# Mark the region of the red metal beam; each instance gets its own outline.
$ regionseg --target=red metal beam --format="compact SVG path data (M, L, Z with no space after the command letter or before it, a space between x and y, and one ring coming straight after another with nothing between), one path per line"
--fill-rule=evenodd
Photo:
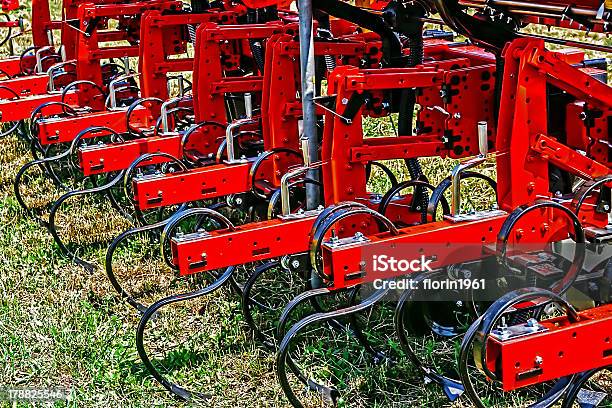
M89 127L100 126L107 127L114 130L118 133L127 132L126 110L95 112L77 116L66 116L49 118L38 120L38 136L39 140L42 145L70 142L76 137L79 132ZM133 110L131 119L133 126L137 128L139 123L145 126L148 121L150 113L147 109L141 107ZM94 137L99 136L103 133L98 134L87 134L87 137Z
M213 270L233 265L237 265L279 257L285 255L303 252L308 249L309 235L315 218L314 216L285 221L279 219L258 223L254 223L239 227L234 232L222 231L214 231L203 237L199 234L185 235L179 238L173 238L171 245L174 261L178 264L180 275L187 275L207 270Z
M440 137L430 136L417 137L413 136L405 137L387 137L364 139L363 146L351 148L350 161L366 163L370 161L387 160L392 160L400 157L405 159L408 158L429 157L433 156L440 157L445 157L445 147Z
M251 163L232 165L216 165L193 170L181 173L166 174L139 179L134 179L133 188L138 207L143 210L153 208L207 199L248 191L251 187L249 172Z
M0 81L0 87L9 89L21 96L45 94L48 90L49 80L49 76L43 74L41 75L33 75L13 78ZM5 89L0 89L0 96L5 97L10 99L13 95Z
M57 93L49 94L34 95L23 98L12 100L0 100L0 122L4 123L9 122L27 119L31 117L32 112L41 105L48 102L61 102L61 94ZM78 95L74 92L68 92L64 99L65 103L70 104L77 104L78 100ZM44 111L48 114L60 114L64 109L60 106L52 106Z
M181 136L167 136L161 137L155 136L109 145L101 145L87 146L79 149L79 162L84 175L100 174L115 171L125 170L138 158L143 154L163 152L180 159L182 156L182 149ZM166 162L168 159L161 157L157 157L153 160L142 163L145 165Z
M504 391L510 391L612 364L612 304L594 308L579 313L580 320L576 322L569 321L567 315L540 322L546 331L539 332L506 340L501 340L495 337L489 337L487 344L487 366L500 377Z
M0 70L1 70L12 76L18 75L22 73L21 66L21 61L20 57L8 57L0 60Z

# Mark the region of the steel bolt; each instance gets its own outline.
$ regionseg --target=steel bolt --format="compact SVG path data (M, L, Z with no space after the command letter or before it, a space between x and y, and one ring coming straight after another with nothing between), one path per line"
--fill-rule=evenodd
M531 183L528 183L527 188L528 192L530 192L530 193L534 191L536 186L537 185L533 182L529 182Z
M524 231L520 228L516 230L515 235L517 239L518 239L522 238Z

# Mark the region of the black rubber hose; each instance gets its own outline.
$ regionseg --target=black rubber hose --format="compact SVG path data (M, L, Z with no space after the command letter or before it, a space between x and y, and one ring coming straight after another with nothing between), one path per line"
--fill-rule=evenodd
M385 65L392 65L395 61L403 59L401 43L399 39L382 17L346 3L335 0L313 0L313 8L324 12L334 17L350 21L379 35L382 40L383 59Z

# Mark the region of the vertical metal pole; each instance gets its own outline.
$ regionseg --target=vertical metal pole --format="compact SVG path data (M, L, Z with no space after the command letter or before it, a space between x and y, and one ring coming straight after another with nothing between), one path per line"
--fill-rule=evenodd
M298 0L299 14L300 63L301 69L301 94L303 114L302 129L300 144L303 148L304 162L308 165L319 160L317 131L316 126L316 115L314 102L315 90L315 66L314 49L312 0ZM306 210L316 209L320 205L319 198L319 188L315 185L309 183L305 184L306 192ZM321 287L322 281L311 269L311 287L316 288ZM306 177L310 179L319 180L318 170L312 169L306 172Z
M308 151L303 153L307 161L315 162L319 160L318 154L318 138L316 124L316 116L315 107L313 99L315 96L315 63L314 52L313 19L312 0L298 0L299 14L300 63L301 69L301 94L303 114L303 119L301 141L301 146L307 146ZM315 185L308 183L306 186L306 203L307 209L316 209L319 205L319 188ZM319 180L317 169L308 170L307 177L311 179Z

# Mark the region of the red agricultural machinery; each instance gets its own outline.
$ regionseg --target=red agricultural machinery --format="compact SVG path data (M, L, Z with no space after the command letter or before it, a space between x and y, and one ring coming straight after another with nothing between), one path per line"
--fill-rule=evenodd
M450 402L462 396L475 406L611 407L612 335L612 90L608 84L607 37L612 28L611 1L444 0L382 1L300 0L296 3L267 0L193 0L191 6L172 0L142 0L137 2L64 0L62 21L51 21L48 2L32 0L32 46L17 57L1 60L0 110L7 135L16 131L29 145L34 159L21 168L14 183L18 203L46 226L63 253L93 272L95 265L58 224L71 201L94 196L108 203L132 226L107 243L105 270L116 291L142 315L136 334L137 352L153 377L184 401L207 396L178 386L147 351L144 338L150 321L168 306L215 294L228 285L241 297L243 318L258 340L276 353L276 375L292 407L346 403L348 383L340 364L368 353L368 366L386 366L391 390L386 394L378 385L366 398L368 407L401 393L402 366L411 366L413 376L439 386ZM149 305L123 286L116 272L116 257L129 242L144 235L159 247L159 256L176 275L196 286L192 292L175 293ZM357 346L340 359L333 342L319 339L320 353L336 360L322 368L306 345L316 327ZM35 169L51 181L58 196L46 195L36 206L27 200ZM531 28L549 26L588 36L552 37ZM438 184L430 173L432 163L449 169ZM0 27L25 27L9 18ZM61 45L53 41L53 31L61 31ZM446 355L445 363L431 358L437 353ZM3 10L14 10L13 2L4 2Z

